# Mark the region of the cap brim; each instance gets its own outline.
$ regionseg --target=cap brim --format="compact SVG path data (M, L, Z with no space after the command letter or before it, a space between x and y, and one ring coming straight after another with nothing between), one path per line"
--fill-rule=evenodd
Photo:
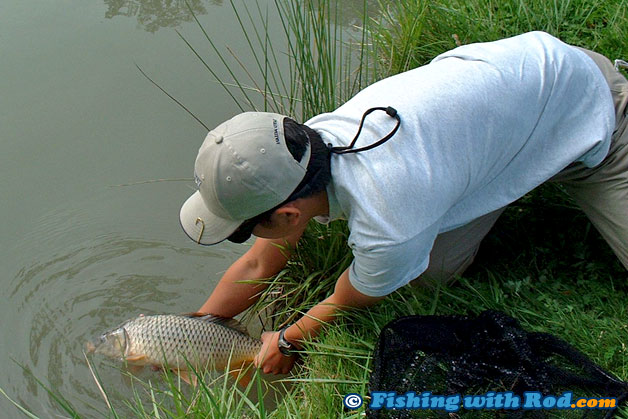
M228 238L240 225L244 221L227 219L219 217L209 211L206 206L199 192L198 191L188 198L180 209L180 223L184 231L188 237L199 244L206 245L211 245L219 243Z

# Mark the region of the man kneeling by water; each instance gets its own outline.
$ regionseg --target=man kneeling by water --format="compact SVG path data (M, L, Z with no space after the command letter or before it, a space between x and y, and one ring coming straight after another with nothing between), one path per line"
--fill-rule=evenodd
M337 219L346 219L350 230L349 243L355 260L339 278L331 295L290 326L278 332L266 332L255 364L268 373L288 373L295 361L291 353L303 339L314 337L323 323L333 320L339 309L369 306L420 276L447 279L462 273L472 261L482 240L506 206L546 181L561 182L628 269L628 138L626 111L628 83L604 56L566 44L543 32L534 32L494 42L462 46L437 57L428 65L387 78L366 88L335 111L316 116L302 125L279 114L252 112L239 114L208 133L195 161L195 177L199 190L181 207L180 222L189 237L201 244L210 245L226 240L243 243L252 234L258 237L252 247L228 269L200 311L230 318L252 305L264 285L243 281L271 277L285 266L288 256L277 245L294 247L311 219L324 223Z

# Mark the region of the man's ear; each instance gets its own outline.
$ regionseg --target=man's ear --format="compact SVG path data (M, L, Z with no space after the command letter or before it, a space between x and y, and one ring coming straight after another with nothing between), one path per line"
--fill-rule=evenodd
M281 219L286 221L290 225L297 225L299 222L302 215L301 209L292 202L290 202L275 210L275 214Z

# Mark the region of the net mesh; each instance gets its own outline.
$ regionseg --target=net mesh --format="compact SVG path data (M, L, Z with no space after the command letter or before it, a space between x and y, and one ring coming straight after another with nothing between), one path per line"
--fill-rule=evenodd
M618 407L628 398L628 384L612 376L566 342L550 334L528 332L521 328L517 320L501 312L488 310L473 318L457 316L412 316L400 318L386 325L381 332L374 354L373 369L369 383L369 391L397 392L398 396L412 391L418 395L428 391L433 395L480 395L489 392L511 392L522 397L524 392L533 391L548 395L559 396L568 391L573 392L572 401L582 397L616 398ZM462 408L455 413L442 410L396 410L388 409L374 410L367 406L367 416L375 418L412 418L416 417L435 418L440 417L459 418L612 418L615 410L522 410L466 410Z

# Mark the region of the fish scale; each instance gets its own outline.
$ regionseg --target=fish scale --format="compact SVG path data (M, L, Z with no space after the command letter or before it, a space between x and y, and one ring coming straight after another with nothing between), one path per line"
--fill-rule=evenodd
M220 371L228 366L252 361L261 348L261 341L253 338L238 328L242 327L233 319L224 319L213 316L160 314L160 315L141 316L127 321L119 327L102 335L98 345L93 345L93 351L107 356L125 358L130 364L141 365L165 366L185 370L190 365L196 368L212 367Z

